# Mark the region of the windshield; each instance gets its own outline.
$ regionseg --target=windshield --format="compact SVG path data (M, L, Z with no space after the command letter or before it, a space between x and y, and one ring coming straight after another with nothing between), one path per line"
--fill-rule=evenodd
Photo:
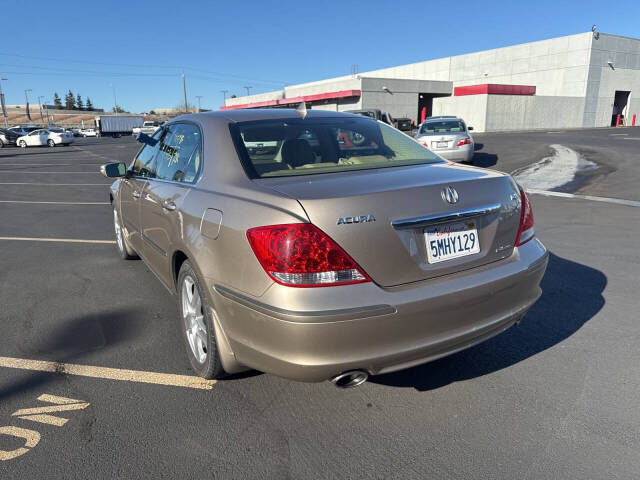
M292 176L351 171L443 162L440 158L403 133L389 126L365 117L347 118L330 118L271 120L231 124L230 129L240 157L250 178Z
M421 135L440 135L444 134L465 132L465 127L463 122L458 120L443 120L441 121L429 121L422 124L419 133Z

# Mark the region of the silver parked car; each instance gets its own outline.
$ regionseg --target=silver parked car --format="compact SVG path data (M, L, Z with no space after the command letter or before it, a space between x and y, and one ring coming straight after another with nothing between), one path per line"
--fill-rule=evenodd
M474 152L474 141L469 131L473 130L473 127L468 127L462 119L452 116L439 116L435 117L429 117L420 125L416 138L417 141L442 157L452 161L461 162L471 162Z
M547 265L547 250L534 236L533 218L528 198L508 174L448 163L395 128L366 117L334 112L275 109L254 109L186 115L172 119L152 136L139 137L146 143L130 164L114 163L101 166L104 175L117 178L110 190L117 247L122 259L141 257L167 289L176 295L183 341L193 370L205 378L217 378L251 368L302 381L330 380L342 387L359 385L370 375L394 371L440 358L490 338L518 322L541 294L540 282Z

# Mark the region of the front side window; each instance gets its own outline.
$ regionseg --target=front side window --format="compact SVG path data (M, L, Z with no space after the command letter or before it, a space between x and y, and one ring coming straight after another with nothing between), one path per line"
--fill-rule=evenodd
M423 123L420 129L419 135L439 135L465 132L466 130L464 123L458 120L449 120L435 121L436 120Z
M201 158L200 141L201 137L199 129L195 125L178 123L167 126L167 134L161 139L157 157L157 178L166 180L190 183L194 182L201 167L202 162Z
M273 120L234 123L229 126L240 157L250 178L291 176L373 169L443 162L440 158L403 133L385 124L363 117L334 117L324 118Z
M130 169L133 176L137 176L149 178L155 177L156 173L156 167L155 158L159 148L161 138L165 131L164 129L160 129L151 137L158 141L155 145L145 145L140 151L136 157Z

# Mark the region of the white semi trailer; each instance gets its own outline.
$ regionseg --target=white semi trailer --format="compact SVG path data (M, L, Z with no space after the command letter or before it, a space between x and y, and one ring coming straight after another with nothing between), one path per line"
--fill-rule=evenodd
M100 136L111 136L117 138L123 135L131 135L134 128L141 127L144 121L144 117L139 115L103 115L95 117L96 127Z

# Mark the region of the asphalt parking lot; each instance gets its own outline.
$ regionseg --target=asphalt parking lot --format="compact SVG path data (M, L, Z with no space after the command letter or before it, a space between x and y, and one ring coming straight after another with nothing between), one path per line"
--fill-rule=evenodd
M78 139L71 147L0 149L0 478L389 478L568 479L637 478L640 471L640 326L638 313L640 284L640 207L574 197L531 195L538 236L552 253L543 285L543 295L521 324L488 341L458 354L401 372L375 377L357 389L338 390L327 382L315 384L293 382L255 371L213 383L193 378L179 335L176 302L141 261L121 261L115 252L107 180L98 173L98 165L110 161L130 161L139 147L132 138ZM477 150L473 164L511 172L549 156L549 144L567 145L599 165L571 193L640 202L640 127L612 129L475 135Z

